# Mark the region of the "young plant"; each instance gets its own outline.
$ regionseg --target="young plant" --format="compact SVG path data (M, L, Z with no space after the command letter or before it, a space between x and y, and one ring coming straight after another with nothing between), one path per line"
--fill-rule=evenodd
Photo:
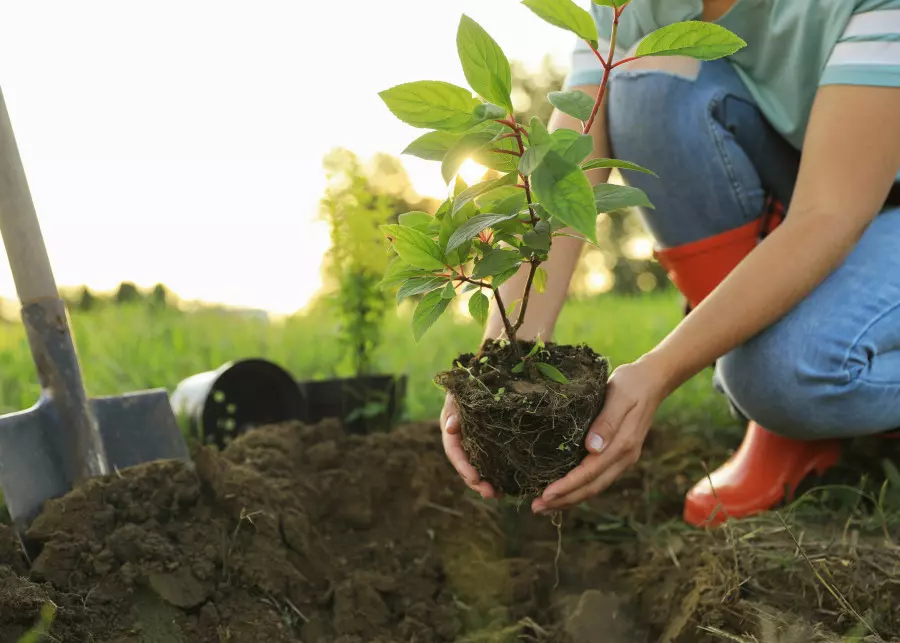
M400 287L400 296L423 295L413 317L413 333L418 340L440 316L460 290L475 290L469 301L469 313L481 323L488 317L491 293L507 336L517 352L516 334L524 322L532 290L542 292L547 278L540 264L547 260L554 237L575 234L595 244L597 214L635 206L653 207L646 195L634 187L605 184L592 187L585 172L597 168L612 168L654 174L651 170L621 159L587 159L594 147L590 131L605 94L612 69L647 56L682 55L710 61L731 54L747 44L727 29L712 23L692 21L672 24L647 35L633 57L615 61L617 28L630 0L592 0L614 12L609 51L599 52L597 30L591 15L570 0L524 0L523 4L552 25L569 30L585 40L603 65L604 75L596 97L580 91L552 91L547 98L559 110L582 121L581 130L562 128L551 133L537 116L528 123L517 123L512 103L510 63L497 43L472 19L463 14L457 30L457 47L464 73L472 91L437 79L401 84L379 93L389 110L408 125L431 130L410 143L403 153L440 162L443 179L455 187L433 217L423 212L405 213L397 224L381 226L398 256L389 265L383 283ZM455 173L468 157L501 174L497 177L468 187ZM498 288L527 263L529 275L519 299L504 303Z
M620 20L631 0L592 0L613 13L608 51L600 52L596 25L590 14L570 0L523 0L522 4L554 26L573 32L587 43L603 67L603 77L595 97L577 90L550 92L547 99L557 109L579 120L579 129L562 128L552 132L540 118L518 123L511 98L511 72L508 60L494 39L470 17L463 15L457 29L457 50L470 89L435 79L401 84L379 93L389 110L403 122L428 131L410 143L403 153L438 162L450 194L434 215L414 211L401 215L396 224L380 226L397 256L390 261L381 284L399 288L398 297L421 296L412 318L413 334L418 341L460 293L472 292L467 306L472 317L484 324L493 301L508 341L487 341L478 354L459 356L456 369L438 374L436 381L454 396L459 406L464 449L479 473L502 492L533 496L576 465L584 456L583 435L603 406L609 363L588 348L549 345L518 340L533 291L543 292L548 278L543 268L555 238L568 234L595 244L597 214L638 206L653 207L645 193L635 187L606 184L592 186L585 172L599 167L654 174L651 170L622 159L588 159L593 149L592 128L614 69L645 56L682 55L708 61L732 54L747 43L721 26L695 21L675 23L651 33L639 44L633 57L616 61L616 41ZM494 170L494 177L469 187L456 174L467 158ZM500 287L522 269L528 274L522 291L513 301L505 301Z

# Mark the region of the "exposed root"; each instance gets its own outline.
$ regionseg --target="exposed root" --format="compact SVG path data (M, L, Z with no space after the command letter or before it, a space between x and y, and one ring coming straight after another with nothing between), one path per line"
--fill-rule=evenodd
M511 369L519 363L508 343L488 341L478 355L462 355L458 361L461 367L438 374L435 381L455 396L459 408L464 450L480 475L503 493L524 498L540 495L547 486L573 469L588 454L583 444L586 431L604 405L609 363L586 347L547 345L520 374L511 373ZM538 361L555 367L569 380L564 385L544 378L534 365ZM526 353L534 347L534 343L520 342Z

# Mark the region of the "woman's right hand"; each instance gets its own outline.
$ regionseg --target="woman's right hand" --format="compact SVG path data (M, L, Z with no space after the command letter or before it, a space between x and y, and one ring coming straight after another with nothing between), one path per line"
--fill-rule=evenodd
M444 450L447 457L458 473L469 487L480 494L484 498L495 498L500 497L489 482L483 481L475 468L469 461L462 446L461 429L461 423L457 406L454 398L448 393L445 399L445 403L440 416L440 423Z

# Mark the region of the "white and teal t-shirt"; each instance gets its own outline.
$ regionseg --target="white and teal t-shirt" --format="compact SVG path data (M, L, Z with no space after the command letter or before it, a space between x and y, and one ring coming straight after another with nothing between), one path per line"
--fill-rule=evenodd
M728 58L735 67L768 120L796 148L800 149L817 88L828 83L900 87L900 0L738 0L731 10L715 22L742 37L749 45ZM632 0L622 15L618 32L616 58L620 59L645 36L656 29L678 21L702 19L702 0ZM566 86L600 84L603 67L583 41L577 41ZM612 9L591 3L591 9L601 37L600 50L605 56L613 17Z

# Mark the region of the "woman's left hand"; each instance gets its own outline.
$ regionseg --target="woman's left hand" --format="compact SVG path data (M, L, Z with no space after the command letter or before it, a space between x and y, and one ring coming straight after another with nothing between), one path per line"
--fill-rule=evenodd
M665 378L658 365L653 365L648 361L640 360L616 369L609 380L607 395L602 412L593 423L586 438L586 446L589 453L579 465L564 477L548 486L540 498L533 500L532 510L538 514L568 508L606 489L628 468L637 462L641 454L642 446L658 408L666 396Z

